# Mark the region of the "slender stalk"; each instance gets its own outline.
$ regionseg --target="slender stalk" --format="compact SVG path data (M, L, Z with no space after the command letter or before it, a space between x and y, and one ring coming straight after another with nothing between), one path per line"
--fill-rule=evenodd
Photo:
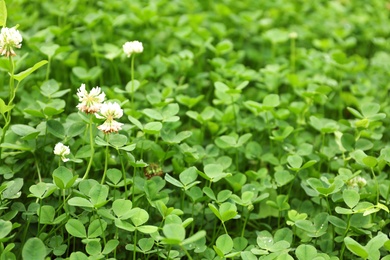
M192 260L193 259L185 248L184 246L181 246L182 249L185 253L189 260Z
M321 133L321 146L319 150L321 154L323 154L323 150L325 145L325 134L323 133ZM318 165L318 171L321 172L321 171L323 160L320 160L319 164Z
M103 241L104 246L106 246L106 240L105 233L103 227L102 221L100 217L98 218L99 220L100 227L102 231L102 235Z
M51 56L48 56L48 62L46 72L46 76L45 80L48 81L50 73L51 63Z
M210 245L208 246L212 246L215 241L216 238L220 231L222 225L219 225L217 230L217 227L216 222L214 226L213 224L213 231L212 238L210 242Z
M9 91L9 97L8 106L12 106L13 101L16 93L16 89L14 87L14 63L11 55L9 58L10 68L10 72ZM5 136L11 121L11 115L12 109L9 109L4 116L5 124L2 130L2 136L1 134L0 144L2 144L4 142ZM0 147L0 158L1 160L2 151L3 151L2 147Z
M245 229L249 218L250 212L248 209L247 213L248 213L245 217L244 223L242 228L241 237L244 237Z
M134 246L133 255L133 259L136 260L136 256L137 250L136 252L137 246L136 248L137 240L137 229L135 229L134 236Z
M93 161L94 154L94 150L93 127L92 129L93 122L93 118L91 114L90 117L90 121L88 126L89 128L90 137L90 141L91 153L89 162L85 173L82 179L84 179L83 180L87 178Z
M329 215L332 215L331 210L330 204L328 196L325 196L327 203L327 208Z
M347 235L350 225L350 216L352 215L347 215L347 226L343 236L345 238ZM345 243L342 243L342 245L340 251L340 260L344 260L343 259L345 248Z
M39 166L38 163L38 161L35 153L32 155L34 155L35 163L37 170L38 178L39 182L42 182L42 179Z
M10 99L9 102L9 106L12 102L13 98L11 98L14 93L14 63L12 57L12 56L9 57L10 69L11 67L10 74L10 80L9 84L10 90L9 95Z
M135 178L136 172L136 168L134 165L133 169L134 169L133 173L132 182L132 188L131 186L132 192L131 192L132 194L132 203L134 203L134 199L135 195L134 192L135 194Z
M101 184L103 184L105 180L107 170L108 166L108 161L109 153L108 146L106 146L105 153L105 162L103 176L101 182ZM107 143L109 140L109 135L106 135Z
M232 102L233 111L235 126L235 131L238 135L238 119L237 112L235 106L235 102L234 104L233 98L231 98Z
M115 227L115 230L114 239L117 239L118 241L118 236L119 238L118 233L118 227ZM117 247L115 247L114 252L114 259L117 259L116 255L117 253Z
M183 209L184 202L185 196L185 191L183 188L181 194L180 208Z
M63 205L64 212L65 212L67 216L68 214L68 212L66 208L67 203L66 205L65 189L63 190L62 191Z
M371 166L371 172L373 176L374 182L375 180L376 188L376 202L378 205L379 201L379 194L380 196L379 188L379 184L377 179L373 168Z
M38 234L42 233L41 232L41 226L40 228L41 223L40 222L41 219L42 205L43 207L42 203L42 199L39 198L39 212L38 216L39 214L38 219L38 228L37 226Z
M127 190L127 181L125 169L123 159L123 155L118 148L118 154L120 158L122 173L122 175L124 182L125 196L126 200L128 195Z
M292 180L290 185L289 188L286 199L287 202L289 198L291 193L294 182L295 178L296 179L298 172L297 170L295 173L294 179Z
M135 107L134 104L134 62L135 56L136 55L132 54L131 59L131 108L133 113Z
M229 235L225 225L223 221L221 222L226 234Z

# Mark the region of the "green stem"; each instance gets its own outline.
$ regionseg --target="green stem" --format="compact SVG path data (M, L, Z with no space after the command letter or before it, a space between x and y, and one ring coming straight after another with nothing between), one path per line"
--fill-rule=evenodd
M118 236L119 238L118 233L118 227L115 227L115 230L114 239L118 240ZM117 247L115 247L114 252L114 259L117 259L116 255L117 253Z
M222 225L224 229L226 234L229 235L225 225L223 221L222 220Z
M352 215L347 215L347 226L343 236L345 238L347 235L350 225L350 216ZM340 251L340 260L344 260L343 259L345 248L345 243L342 243L342 245Z
M132 195L132 203L134 203L134 198L135 196L134 192L135 194L135 178L136 172L136 168L134 165L133 170L134 168L132 179L132 185L131 189L132 187L132 193L131 191Z
M42 199L39 199L40 208L39 209L38 224L37 231L38 229L38 234L42 233L41 232L40 222L41 218L40 219L41 215L42 205L43 207L42 203Z
M67 200L69 200L72 194L71 195L72 191L71 189L68 195L64 200L63 198L63 201L60 206L56 209L55 214L59 214L57 213L62 209L64 209L65 212L65 207Z
M16 94L16 88L14 88L14 63L11 55L9 58L10 68L10 72L9 91L9 98L7 107L8 106L12 106L13 101ZM2 144L4 142L5 136L11 121L11 115L12 109L10 109L4 116L5 124L2 130L2 135L0 140L0 144ZM3 151L2 147L0 147L0 161L1 159L2 151Z
M213 224L213 233L212 238L210 242L210 246L214 243L216 238L220 231L222 225L218 225L218 230L217 228L217 224L216 222L214 226Z
M293 181L292 179L287 195L286 200L287 202L290 196L291 192L294 182L295 178L296 179L298 171L296 171L295 174Z
M131 59L131 107L133 113L134 110L134 62L135 56L136 55L132 54Z
M188 252L183 245L182 247L181 245L182 250L184 251L187 256L189 260L192 260L192 258Z
M136 248L137 240L137 229L135 229L134 236L134 244L133 255L133 259L136 260L136 256L137 250L136 252L137 246Z
M167 258L168 259L170 259L170 257L169 257L172 246L171 245L168 247Z
M376 204L380 203L379 202L379 194L380 196L379 188L379 184L377 179L373 168L371 166L371 170L373 177L374 180L376 185Z
M84 179L83 180L87 178L92 165L94 154L94 144L93 127L92 129L93 123L93 119L91 114L90 117L90 121L88 127L89 127L90 137L90 141L91 153L89 162L85 173L82 179Z
M327 208L329 215L332 215L331 210L330 204L328 196L325 196L327 203Z
M10 72L10 80L9 84L10 88L9 98L10 96L9 105L13 102L12 101L13 98L11 98L14 92L14 65L13 61L12 56L9 57L10 69L11 67Z
M42 179L39 166L38 163L38 161L35 153L32 155L34 155L35 163L37 170L37 171L39 182L42 182Z
M248 214L246 215L242 229L241 236L242 237L244 237L245 230L249 217L250 213L251 212L247 211Z
M319 150L321 154L323 154L323 150L325 145L325 134L323 133L321 133L321 146ZM321 171L323 160L320 160L319 164L318 165L318 171L321 172Z
M124 182L125 196L126 200L128 195L127 190L127 181L125 169L123 159L123 155L118 148L118 154L120 158L122 173L122 175Z
M231 101L232 99L233 112L235 124L235 131L238 135L238 120L237 113L235 108L235 104L232 96Z
M48 81L50 73L51 62L51 58L52 57L48 56L48 62L46 72L46 76L45 80Z
M168 147L165 152L164 155L163 159L160 161L161 165L164 165L164 163L170 150L171 150L172 145L169 144ZM157 139L156 142L157 144Z
M105 180L107 170L108 166L108 161L109 153L108 146L107 144L105 151L105 162L103 176L101 182L101 184L103 184ZM109 135L106 135L107 142L108 144L109 139Z
M21 245L24 245L26 240L27 232L28 232L31 221L31 217L33 216L29 216L27 217L28 219L27 224L23 226L24 230L21 241ZM17 259L20 259L18 256Z
M185 196L185 192L183 188L181 194L180 208L183 209L184 202Z
M65 189L62 190L63 205L63 209L67 216L68 216L68 212L66 208L66 200L67 200L65 196Z
M104 246L106 246L106 239L104 230L101 218L100 217L98 218L99 220L100 227L102 231L102 235L103 241Z

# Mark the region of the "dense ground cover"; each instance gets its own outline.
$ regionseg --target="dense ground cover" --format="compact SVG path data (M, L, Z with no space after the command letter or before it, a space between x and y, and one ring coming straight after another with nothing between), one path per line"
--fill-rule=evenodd
M8 4L0 0L0 24L10 28L16 26L23 37L21 48L12 48L16 55L0 59L1 162L0 167L0 259L355 259L390 259L389 220L390 183L389 176L390 148L388 131L390 108L388 99L390 66L389 21L390 4L380 0L287 1L229 0L208 1L124 0L100 1L77 0L63 1L14 0ZM144 51L127 56L122 47L126 41L142 41ZM97 101L106 102L91 109L82 99L94 92Z

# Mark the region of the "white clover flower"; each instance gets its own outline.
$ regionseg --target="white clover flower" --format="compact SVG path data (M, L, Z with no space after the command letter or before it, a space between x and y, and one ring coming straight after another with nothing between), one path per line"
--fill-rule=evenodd
M118 132L123 124L118 122L113 119L121 118L123 114L123 110L120 108L119 104L115 103L107 102L109 103L104 103L101 107L99 113L95 114L97 118L107 120L101 125L97 128L105 133Z
M77 107L80 111L87 113L95 113L99 111L105 98L105 93L101 91L101 87L95 87L88 93L85 88L85 84L82 84L78 90L77 93L78 98L81 103L78 104Z
M13 49L14 48L21 48L22 37L19 31L14 28L9 28L5 27L1 29L0 38L0 51L1 55L3 55L7 57L11 56L15 56L16 54Z
M348 185L352 187L360 187L360 188L364 187L367 183L366 179L360 176L357 176L348 181Z
M65 157L70 154L70 151L69 146L66 146L62 143L60 142L56 144L54 150L54 154L60 156L62 161L65 162L67 162L69 159Z
M143 47L142 42L136 41L129 41L131 42L126 42L123 46L124 53L129 57L134 53L142 53L143 51Z
M298 38L298 33L296 32L291 32L290 34L289 32L289 36L291 39L295 39Z

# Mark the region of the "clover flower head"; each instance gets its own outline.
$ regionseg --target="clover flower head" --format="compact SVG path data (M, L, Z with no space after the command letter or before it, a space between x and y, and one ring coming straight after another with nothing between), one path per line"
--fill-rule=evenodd
M298 33L296 32L291 32L290 34L289 32L289 36L291 39L295 39L298 38Z
M0 38L0 54L7 57L12 56L16 56L16 54L13 49L16 48L21 48L22 37L19 31L14 28L9 28L5 27L1 29Z
M99 111L105 98L105 93L101 91L101 87L94 87L89 93L86 91L85 84L82 84L78 90L77 93L80 102L77 106L77 108L81 111L86 113L89 114L95 113Z
M353 178L348 181L348 185L352 187L357 187L361 188L365 186L367 183L366 179L360 176L357 176Z
M129 41L131 42L126 42L123 46L124 53L129 57L134 53L142 53L143 51L143 47L142 42L136 41Z
M97 128L106 134L114 132L118 132L123 124L116 121L115 119L122 117L123 113L123 111L118 103L114 103L108 102L102 105L98 113L95 114L97 118L101 119L105 119L105 122L101 125Z
M65 162L67 162L69 159L65 157L70 154L70 151L69 146L66 146L62 143L60 142L56 144L54 148L54 154L60 156L62 161Z

